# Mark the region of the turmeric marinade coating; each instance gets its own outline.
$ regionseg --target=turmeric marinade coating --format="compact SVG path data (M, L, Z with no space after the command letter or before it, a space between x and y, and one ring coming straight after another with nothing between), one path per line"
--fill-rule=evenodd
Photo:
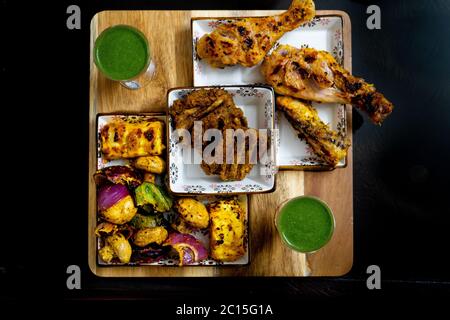
M211 257L216 260L221 261L235 261L245 253L245 217L243 209L239 205L238 201L234 199L228 200L220 200L210 204L207 206L210 214L210 243Z

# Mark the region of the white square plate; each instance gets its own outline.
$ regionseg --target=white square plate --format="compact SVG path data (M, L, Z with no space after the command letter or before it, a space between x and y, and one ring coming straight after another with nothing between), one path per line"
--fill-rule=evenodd
M254 165L249 174L241 181L221 181L218 176L205 174L198 163L189 164L183 163L182 149L176 141L169 138L173 136L174 129L171 124L171 117L168 115L168 136L169 140L168 144L169 188L171 192L178 194L217 194L222 193L226 194L257 193L270 192L274 190L275 186L274 161L264 165L260 163ZM261 129L268 129L273 132L274 126L274 94L272 88L268 87L254 86L230 86L228 87L221 87L232 95L236 106L242 109L247 120L250 128ZM168 106L170 108L175 100L182 98L196 88L171 89L168 94ZM264 171L269 173L265 175ZM198 152L194 150L191 152Z
M212 32L217 25L231 21L236 18L223 19L211 18L204 19L192 19L193 57L193 69L194 86L217 85L236 85L261 84L265 82L264 78L261 73L259 65L249 68L239 66L227 67L223 69L213 68L198 58L196 51L196 43L203 35ZM278 44L287 44L297 47L309 47L330 52L339 63L343 63L344 44L342 36L343 24L342 18L337 16L316 17L310 22L290 32L286 33L279 39ZM278 114L275 127L279 129L279 146L277 152L277 164L280 168L299 169L311 167L318 168L327 168L326 164L315 155L305 142L299 139L294 129L283 115ZM326 104L312 103L318 111L320 118L333 129L345 133L346 129L346 114L344 105L336 104ZM345 167L347 159L343 158L337 167Z

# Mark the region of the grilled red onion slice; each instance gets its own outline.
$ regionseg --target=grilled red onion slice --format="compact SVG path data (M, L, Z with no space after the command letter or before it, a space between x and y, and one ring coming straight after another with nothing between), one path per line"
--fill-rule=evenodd
M117 184L115 185L108 185L101 188L98 192L98 209L101 211L105 211L124 198L129 195L128 188L123 185Z
M172 232L166 240L163 245L169 245L173 247L178 253L180 258L180 266L185 265L191 264L205 259L208 257L208 253L204 246L203 246L201 242L191 235Z

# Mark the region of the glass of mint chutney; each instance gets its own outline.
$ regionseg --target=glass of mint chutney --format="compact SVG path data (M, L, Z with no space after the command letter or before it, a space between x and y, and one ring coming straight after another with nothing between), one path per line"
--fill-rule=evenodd
M303 253L312 253L318 250L327 244L330 240L333 234L335 226L335 220L332 212L328 205L318 198L310 196L300 196L284 201L277 209L275 217L275 222L276 228L284 244L296 251Z
M116 25L106 29L97 37L94 47L94 62L103 75L107 78L115 81L119 81L125 87L131 89L138 89L144 86L154 77L155 67L152 61L150 47L147 39L141 31L131 26L125 25Z

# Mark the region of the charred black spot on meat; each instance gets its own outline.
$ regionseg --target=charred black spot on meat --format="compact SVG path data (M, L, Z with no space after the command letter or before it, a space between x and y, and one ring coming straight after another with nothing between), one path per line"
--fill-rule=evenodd
M310 63L314 62L316 59L316 57L312 56L307 56L304 58L305 62Z
M352 83L350 81L346 81L345 85L348 91L352 92L352 93L357 91L361 88L362 84L360 82L356 82Z
M144 134L147 139L147 140L152 141L154 138L154 134L153 129L149 129L146 133L145 131L145 134Z
M253 39L252 39L248 37L244 39L244 43L246 46L246 47L250 49L251 47L252 49L253 43Z
M242 36L244 36L248 34L248 33L245 27L241 26L239 26L238 29L239 34Z
M208 44L211 48L214 48L215 46L215 44L212 38L208 37L206 40Z
M366 107L367 112L372 113L376 111L376 106L372 103L374 98L373 93L367 93L363 98L364 104L365 109Z
M276 65L271 74L271 75L275 75L276 74L280 71L282 66L280 65Z

